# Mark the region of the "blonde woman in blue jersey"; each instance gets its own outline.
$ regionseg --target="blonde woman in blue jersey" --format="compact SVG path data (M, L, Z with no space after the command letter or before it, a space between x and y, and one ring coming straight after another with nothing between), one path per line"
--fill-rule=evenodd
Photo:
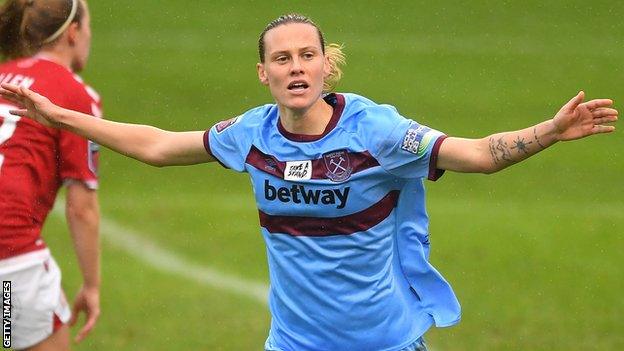
M53 105L48 99L23 87L3 84L1 94L25 107L12 113L34 119L48 125L73 131L125 155L155 166L187 165L217 161L227 168L250 174L260 217L261 231L267 247L271 283L270 304L272 320L265 350L427 350L422 337L431 325L448 326L457 323L460 317L459 305L449 285L428 261L428 221L424 206L423 179L438 179L444 171L492 173L523 160L556 143L614 131L614 127L604 125L617 120L617 112L608 98L584 102L584 93L580 92L562 107L553 118L526 129L496 134L480 139L448 138L442 133L401 116L392 106L377 104L359 95L332 93L326 87L340 75L337 65L344 59L337 46L326 46L320 29L306 17L294 14L280 17L266 27L259 39L260 63L256 64L259 80L269 88L276 103L258 107L216 125L207 131L171 132L149 126L120 123L97 119Z

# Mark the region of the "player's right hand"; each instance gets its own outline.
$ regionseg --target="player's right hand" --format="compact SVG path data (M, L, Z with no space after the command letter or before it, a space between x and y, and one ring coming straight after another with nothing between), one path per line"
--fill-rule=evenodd
M581 91L560 109L558 113L554 116L553 121L556 131L558 140L562 141L579 139L590 135L614 132L615 126L605 124L616 122L618 118L618 110L612 108L613 102L611 99L596 99L584 102L585 93Z
M77 343L81 342L92 330L95 326L100 314L100 304L99 289L95 288L89 288L83 285L75 298L72 310L72 316L69 325L73 327L78 322L80 312L84 312L86 316L84 325L80 330L74 340Z
M27 88L16 85L5 83L0 84L0 96L18 105L22 109L11 110L10 113L17 116L26 117L34 120L46 126L50 127L59 128L62 124L57 116L59 116L60 107L54 104L47 98Z

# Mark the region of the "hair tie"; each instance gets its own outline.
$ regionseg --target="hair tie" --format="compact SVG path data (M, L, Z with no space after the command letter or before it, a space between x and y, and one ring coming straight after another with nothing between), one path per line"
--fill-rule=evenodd
M72 0L72 5L70 13L68 17L61 27L54 33L49 37L42 42L44 44L50 43L51 42L58 38L67 28L70 24L74 18L77 11L78 4L78 0ZM30 2L34 2L34 0L29 0Z

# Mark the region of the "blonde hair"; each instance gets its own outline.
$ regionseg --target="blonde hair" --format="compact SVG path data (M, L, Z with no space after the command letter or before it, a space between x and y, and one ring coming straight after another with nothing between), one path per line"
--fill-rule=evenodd
M330 66L330 74L325 79L323 89L325 93L330 92L336 87L343 75L342 68L346 63L346 57L342 50L344 46L332 43L326 45L323 34L319 27L308 17L297 13L292 13L290 14L282 15L269 23L260 34L258 42L258 50L260 62L265 63L265 51L264 38L266 33L273 28L291 23L302 23L311 25L316 28L323 52L323 53L328 59Z
M346 64L346 56L342 50L344 46L340 44L332 43L326 45L324 49L325 54L329 61L330 71L329 75L325 78L323 88L323 92L329 92L333 91L341 79L343 75L342 67Z

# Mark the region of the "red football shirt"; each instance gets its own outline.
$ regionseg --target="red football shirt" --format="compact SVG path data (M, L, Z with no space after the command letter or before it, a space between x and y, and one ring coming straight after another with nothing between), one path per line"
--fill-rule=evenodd
M0 259L6 258L44 248L45 244L41 238L42 226L54 203L57 192L64 182L73 180L82 182L91 188L97 188L97 169L98 145L69 132L46 127L25 117L21 118L9 115L8 111L15 108L11 103L0 98ZM54 103L66 108L101 117L100 99L96 92L84 84L79 77L63 66L42 58L28 58L11 61L0 65L0 81L25 86L47 97Z

